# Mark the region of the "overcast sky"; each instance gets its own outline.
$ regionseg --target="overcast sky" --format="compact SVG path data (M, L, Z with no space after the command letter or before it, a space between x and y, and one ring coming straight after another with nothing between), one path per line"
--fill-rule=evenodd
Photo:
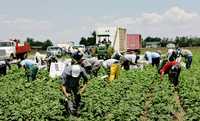
M79 41L81 36L87 36L94 30L98 27L109 26L119 26L127 28L128 33L141 33L143 37L149 36L170 37L187 35L190 36L200 36L200 29L199 25L200 21L200 0L0 0L0 40L15 38L24 39L28 37L32 37L36 39L45 40L48 38L53 40L57 43L63 42L68 40L75 41Z

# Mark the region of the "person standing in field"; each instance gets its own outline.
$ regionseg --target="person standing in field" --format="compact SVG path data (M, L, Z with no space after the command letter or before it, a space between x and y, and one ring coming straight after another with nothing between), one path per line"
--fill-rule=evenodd
M47 58L46 62L47 60L47 69L49 73L50 71L51 62L52 63L57 63L58 61L56 57L56 56L51 55L48 57Z
M64 94L66 98L67 103L70 113L72 113L74 115L78 115L78 108L80 107L81 99L81 93L85 90L87 82L88 82L88 78L86 73L84 69L80 65L76 64L72 65L65 66L65 68L62 74L61 79L62 77L62 82L61 87L62 91ZM80 86L80 82L81 76L84 80L82 88Z
M147 51L147 53L146 51L144 57L151 65L152 63L152 66L156 65L157 69L159 66L161 55L159 52L151 52Z
M170 61L166 62L163 66L159 71L160 75L160 79L163 80L163 78L164 74L168 74L169 80L175 85L173 86L177 86L179 82L179 77L181 69L180 63L176 61Z
M30 81L31 80L32 81L36 79L36 76L38 71L38 67L35 61L29 59L26 59L22 60L22 61L18 63L18 66L20 69L21 65L25 70L25 75L27 76L27 80Z
M192 61L192 56L193 56L191 51L187 49L182 49L181 52L181 57L182 55L185 59L186 64L186 68L189 69L191 67Z
M4 61L0 61L0 75L6 75L7 69L6 62Z

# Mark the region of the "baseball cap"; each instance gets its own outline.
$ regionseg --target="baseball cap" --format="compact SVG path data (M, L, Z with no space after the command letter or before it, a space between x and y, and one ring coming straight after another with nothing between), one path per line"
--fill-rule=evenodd
M78 77L80 75L81 71L81 67L78 65L72 65L72 77Z

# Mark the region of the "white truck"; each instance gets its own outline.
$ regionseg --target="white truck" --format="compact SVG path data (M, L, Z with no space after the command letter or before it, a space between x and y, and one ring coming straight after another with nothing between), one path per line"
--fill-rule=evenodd
M15 58L26 58L24 57L28 55L27 54L31 49L29 44L25 42L26 43L21 43L17 40L7 40L5 41L0 41L0 60L13 60Z

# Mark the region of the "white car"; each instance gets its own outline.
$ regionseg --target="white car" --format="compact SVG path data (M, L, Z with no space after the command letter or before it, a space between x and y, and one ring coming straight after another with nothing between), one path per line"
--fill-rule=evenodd
M55 56L61 57L63 55L63 51L62 48L55 46L49 46L47 49L47 56L52 56L50 55Z

